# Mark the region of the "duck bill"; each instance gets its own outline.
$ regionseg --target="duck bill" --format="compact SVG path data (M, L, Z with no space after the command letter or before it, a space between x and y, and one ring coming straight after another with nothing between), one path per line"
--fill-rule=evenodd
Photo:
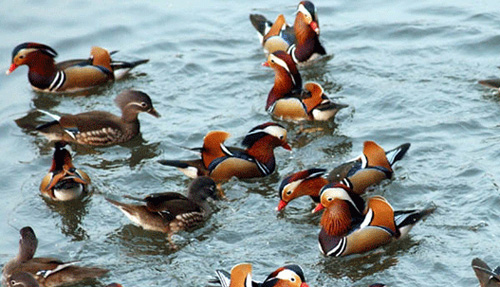
M301 287L309 287L309 286L306 282L302 282L300 286Z
M18 66L16 64L12 63L10 67L6 72L6 75L10 75Z
M315 33L319 35L320 33L319 26L317 22L316 21L312 21L310 24L310 26L315 32Z
M266 67L270 67L270 64L267 62L265 62L261 64L262 66Z
M157 118L159 118L162 116L153 108L152 108L148 111L146 112Z
M315 213L322 210L323 208L324 210L324 206L320 203L313 209L312 213Z
M288 143L286 142L285 141L282 145L283 148L290 151L292 150Z
M286 207L287 204L288 203L283 200L280 200L280 201L276 209L278 211L280 211Z

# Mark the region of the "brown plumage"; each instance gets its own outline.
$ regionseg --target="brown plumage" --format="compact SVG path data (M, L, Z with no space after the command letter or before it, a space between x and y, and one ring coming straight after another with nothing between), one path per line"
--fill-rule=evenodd
M204 221L211 214L211 209L207 201L210 198L217 199L217 193L215 183L210 177L202 176L193 180L189 186L187 197L179 193L171 192L152 194L143 199L131 197L126 197L128 198L144 202L139 204L128 204L120 202L107 198L107 200L123 212L131 221L147 230L163 232L170 235L181 230L190 228Z
M112 61L110 54L107 50L99 47L92 47L89 59L84 59L70 60L58 63L55 63L54 59L57 55L56 51L47 45L30 42L26 42L15 47L12 53L12 62L7 74L8 75L21 65L26 65L29 67L28 78L33 89L45 92L75 92L90 88L110 82L120 78L133 68L141 64L148 62L148 60L141 60L133 62L118 62Z
M19 252L17 256L5 264L2 271L2 277L4 281L17 272L25 272L29 273L36 279L40 286L45 287L51 287L78 282L83 280L102 276L108 272L108 270L99 268L87 267L82 267L76 266L74 262L65 263L57 259L52 258L34 257L37 247L38 241L32 227L25 227L20 230L21 238L19 242Z
M138 114L142 112L146 112L156 117L160 117L159 113L154 109L152 102L149 96L143 92L132 90L125 90L115 98L115 102L122 111L121 118L108 112L100 111L92 111L73 115L67 114L59 116L43 111L42 112L54 118L56 120L37 127L37 130L52 140L61 140L67 142L73 142L86 145L103 146L126 142L130 140L140 132L140 126L138 118Z

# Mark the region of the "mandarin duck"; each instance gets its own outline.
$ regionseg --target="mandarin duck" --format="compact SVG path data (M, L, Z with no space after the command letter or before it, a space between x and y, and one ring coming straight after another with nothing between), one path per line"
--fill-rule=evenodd
M7 286L10 287L39 287L39 285L37 281L30 273L24 272L14 272L14 273L10 275L7 279Z
M275 116L285 120L291 120L295 121L302 120L309 120L326 121L333 118L340 109L347 107L347 105L332 102L324 92L322 87L318 84L313 82L307 82L303 88L301 77L296 65L292 60L291 56L282 51L278 51L269 55L265 65L271 67L275 72L275 80L273 88L269 92L266 105L266 110Z
M278 51L284 51L291 55L294 62L299 64L314 60L320 56L325 55L326 51L319 41L319 23L316 9L313 3L309 1L301 1L297 7L296 16L293 28L287 24L283 15L279 15L274 23L267 20L264 16L257 14L250 14L250 21L257 31L261 44L266 52L271 53Z
M406 143L388 151L385 151L373 141L365 141L362 155L352 160L346 162L336 167L326 176L326 169L313 168L301 171L288 176L283 179L280 185L279 190L280 201L277 208L278 211L282 210L287 204L296 198L303 196L310 196L315 202L319 202L319 196L321 188L329 183L338 182L343 184L350 188L350 191L358 195L363 194L367 187L380 183L382 180L391 178L393 173L392 165L396 162L403 158L410 147L410 143Z
M223 143L231 134L221 131L214 131L210 132L205 136L203 146L201 149L201 159L188 161L172 160L160 160L160 164L176 167L185 174L190 177L195 177L201 175L208 175L217 182L221 182L226 181L233 177L244 178L263 177L271 174L275 168L274 148L281 146L289 151L291 149L287 142L287 132L285 128L278 124L269 122L256 126L250 130L243 140L242 144L247 149L242 149L226 147Z
M68 150L63 147L67 144L64 142L55 142L55 150L53 156L52 165L48 173L43 178L40 186L40 190L43 196L54 201L66 201L73 200L80 197L88 191L88 186L91 182L89 176L84 172L82 170L76 169L72 163L72 159Z
M55 63L54 59L57 55L56 51L49 46L37 43L29 42L25 42L15 47L12 53L12 62L10 67L6 73L8 75L21 65L26 65L29 67L28 78L31 85L34 90L53 93L60 92L75 92L101 85L114 80L122 78L127 72L138 65L148 62L148 60L140 60L132 62L114 61L112 60L109 52L105 49L98 47L92 47L89 59L81 59L64 61L59 63Z
M495 89L500 89L500 79L489 79L485 80L482 80L478 81L478 83L484 86Z
M342 256L366 252L374 249L405 236L419 220L433 212L435 208L431 208L419 210L411 210L395 211L383 196L374 196L368 199L366 206L364 200L358 195L351 192L350 188L340 183L330 183L322 188L320 195L320 202L312 212L317 212L325 208L320 223L322 228L319 234L319 246L322 253L327 256Z
M134 90L125 90L115 98L115 102L122 111L121 118L108 112L100 111L92 111L73 115L67 114L61 116L55 115L45 111L39 110L55 119L56 120L41 125L35 128L41 133L45 135L51 140L59 140L86 145L101 146L116 144L126 142L130 140L140 132L140 126L138 118L138 114L142 112L146 112L158 118L160 115L155 109L149 96L142 92Z
M248 263L243 263L236 265L231 269L231 274L223 270L216 270L217 279L216 279L215 283L219 283L222 287L298 287L308 287L302 268L298 265L288 265L278 268L273 272L262 282L252 281L252 265Z
M38 240L32 228L28 226L22 228L20 231L19 252L17 256L6 263L3 268L2 275L2 280L5 286L9 277L19 272L26 272L31 274L37 281L40 286L45 287L51 287L75 283L87 279L100 277L107 273L109 270L91 267L83 267L75 266L76 262L68 262L66 263L54 258L34 257L37 248Z
M485 262L478 258L474 258L471 264L474 271L480 283L480 287L500 287L500 266L493 270L488 266Z
M128 204L105 198L123 212L132 222L147 230L163 232L168 234L169 236L181 230L190 228L204 221L212 212L207 200L212 199L217 199L217 194L215 182L209 177L205 176L201 176L194 179L188 187L187 197L179 193L173 192L157 193L149 195L144 198L136 198L128 196L126 198L137 200L143 202L140 204Z

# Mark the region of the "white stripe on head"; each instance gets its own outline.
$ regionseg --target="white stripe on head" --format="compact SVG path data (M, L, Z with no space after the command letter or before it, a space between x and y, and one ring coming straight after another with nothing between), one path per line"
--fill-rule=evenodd
M291 73L288 66L285 61L281 59L273 54L269 54L271 55L269 56L271 61L282 67L290 74L292 74Z
M321 193L321 198L325 197L329 201L333 201L334 199L338 199L350 202L359 213L362 213L357 207L355 203L354 203L352 199L347 192L347 191L340 187L333 187L325 189Z
M313 18L309 11L307 10L303 4L300 4L298 7L297 12L301 12L302 13L307 17L308 17L312 20Z
M296 281L296 275L298 278L298 276L294 271L287 269L283 269L285 270L280 271L275 278L289 281L294 282Z

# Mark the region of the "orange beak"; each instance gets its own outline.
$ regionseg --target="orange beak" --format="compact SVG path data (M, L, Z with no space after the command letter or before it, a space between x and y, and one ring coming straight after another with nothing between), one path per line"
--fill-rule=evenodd
M278 211L282 211L280 210L284 209L287 204L288 203L282 200L281 199L276 209Z
M268 62L264 62L263 64L262 62L262 66L266 67L270 67L270 64Z
M316 21L312 21L310 24L310 26L319 36L320 32L319 27Z
M8 75L14 71L18 66L16 64L12 63L10 67L6 72L6 75Z
M301 287L309 287L309 286L306 282L302 282L300 286Z
M319 203L312 212L313 213L315 213L325 208L324 207L321 203Z

